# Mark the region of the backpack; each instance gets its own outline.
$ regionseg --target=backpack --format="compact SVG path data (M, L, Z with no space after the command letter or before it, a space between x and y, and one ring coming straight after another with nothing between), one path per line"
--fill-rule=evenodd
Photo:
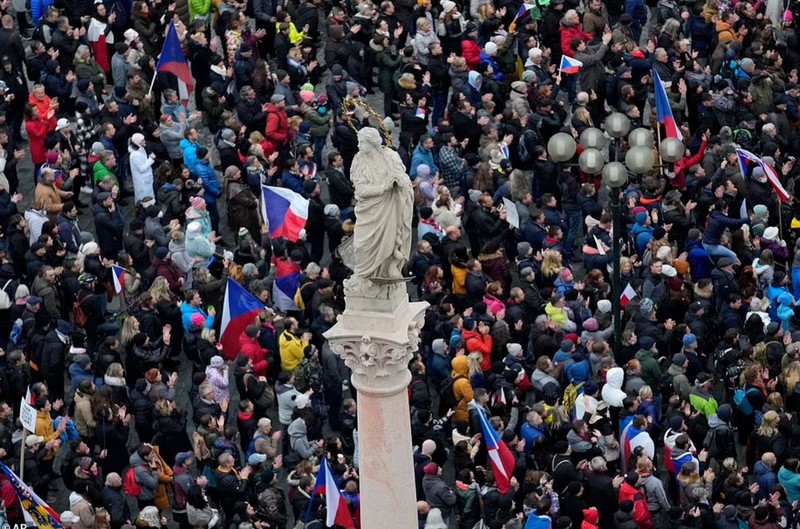
M22 332L23 322L21 318L17 318L14 322L12 328L9 338L9 343L14 346L19 348L22 344Z
M125 476L124 485L124 489L125 493L129 496L138 498L142 491L141 485L136 481L135 474L136 467L131 466L128 470Z
M753 414L755 410L754 410L749 400L746 398L747 394L754 392L759 392L758 388L750 388L746 390L739 388L734 393L733 399L734 403L738 408L741 413L746 416L754 415Z
M460 401L456 397L454 393L454 384L456 380L468 378L463 375L459 375L454 378L449 378L443 381L440 387L439 416L441 417L445 416L448 411L457 407Z
M74 302L72 311L73 319L75 325L80 328L84 328L87 324L88 320L81 306L84 301L91 296L87 295L81 300Z
M536 140L536 133L531 130L526 130L522 135L518 143L518 157L520 161L525 162L532 160L532 152L534 145L528 146L529 141Z
M304 393L311 387L311 361L305 358L294 372L295 380L294 386L297 391Z
M584 381L577 384L571 383L565 388L562 400L562 405L569 416L572 417L574 412L575 404L577 400L578 396L584 385Z
M410 405L421 410L427 403L429 407L427 388L425 386L425 381L418 378L412 379L412 380L407 389L409 401Z
M268 410L272 405L274 401L274 392L271 387L267 384L264 391L255 399L250 399L257 408L264 410ZM244 381L245 391L249 394L249 382L255 378L255 375L249 374L245 376Z
M660 393L665 399L675 394L674 387L674 376L667 372L662 374L660 379L658 388Z

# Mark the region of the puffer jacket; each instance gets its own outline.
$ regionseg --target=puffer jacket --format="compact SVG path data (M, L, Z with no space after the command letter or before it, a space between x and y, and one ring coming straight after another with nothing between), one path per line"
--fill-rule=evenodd
M150 500L154 500L157 487L159 483L159 478L157 470L152 470L147 462L143 461L137 452L134 452L129 459L130 466L135 468L134 472L135 480L141 487L141 492L137 499L144 501Z
M292 450L305 459L311 458L316 453L316 446L310 442L307 436L307 427L303 417L297 417L289 426L287 431L290 437L290 443Z
M453 416L453 420L467 422L469 418L468 404L473 400L473 389L470 382L467 356L455 357L451 362L452 372L451 376L454 380L452 387L457 404L455 412Z

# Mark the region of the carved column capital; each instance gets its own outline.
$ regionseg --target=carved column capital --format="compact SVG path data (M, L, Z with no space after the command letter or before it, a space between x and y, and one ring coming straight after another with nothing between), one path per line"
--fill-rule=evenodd
M334 327L325 334L334 353L342 357L345 363L352 371L352 381L357 390L378 394L391 394L405 389L410 382L411 376L407 366L418 346L420 332L424 323L424 310L427 304L404 304L398 310L390 314L366 313L359 310L346 310Z

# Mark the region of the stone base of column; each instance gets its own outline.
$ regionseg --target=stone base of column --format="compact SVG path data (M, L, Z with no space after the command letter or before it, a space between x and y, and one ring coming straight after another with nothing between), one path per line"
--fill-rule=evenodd
M417 348L419 333L423 324L424 312L428 304L424 302L410 303L404 292L392 299L373 299L347 296L347 307L334 326L325 335L333 351L343 357L345 363L352 371L352 385L358 392L358 429L361 506L361 527L373 529L414 528L417 524L413 455L407 387L412 377L407 366Z

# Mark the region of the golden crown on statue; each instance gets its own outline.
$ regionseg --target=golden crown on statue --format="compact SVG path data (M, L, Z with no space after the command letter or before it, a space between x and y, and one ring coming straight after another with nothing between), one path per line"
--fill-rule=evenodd
M362 99L347 95L342 103L343 112L342 113L342 119L357 133L357 129L351 120L353 119L352 112L358 107L362 108L376 123L381 131L389 148L392 148L392 140L390 131L379 114L371 108L371 106Z

